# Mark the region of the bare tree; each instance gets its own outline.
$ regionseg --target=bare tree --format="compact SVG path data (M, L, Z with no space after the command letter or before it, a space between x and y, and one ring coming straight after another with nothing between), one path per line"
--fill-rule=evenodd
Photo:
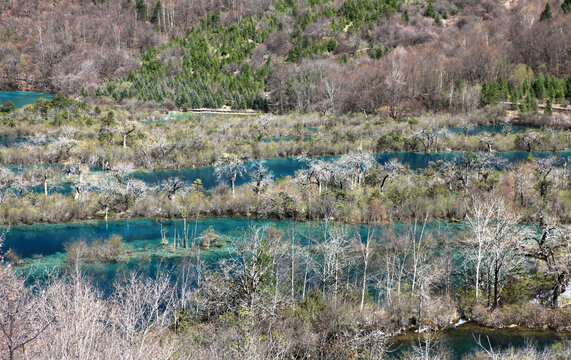
M397 48L390 54L390 67L389 72L385 80L385 85L386 99L388 103L390 116L394 119L398 119L400 115L399 112L399 107L401 102L405 96L407 87L405 69L405 61L407 54L405 50L401 48Z
M128 176L132 174L134 172L135 168L133 164L128 162L120 162L111 166L110 173L111 176L115 177L116 180L123 186L128 179Z
M169 200L172 200L175 195L180 192L188 191L188 188L183 180L178 177L170 177L166 180L162 180L160 187L166 194Z
M526 240L523 244L523 249L526 256L540 261L544 264L546 275L551 276L554 283L552 290L551 300L553 306L560 306L560 296L566 289L571 278L571 248L571 231L568 226L561 226L545 225L539 234L533 234L532 230L528 230L528 234Z
M43 319L38 312L38 304L37 299L34 295L34 290L31 286L26 286L25 279L20 276L15 274L10 267L0 263L0 282L2 289L0 293L0 333L3 339L0 348L0 354L4 353L7 359L13 360L17 351L21 350L26 357L26 346L37 339L53 322L54 318Z
M475 262L476 273L475 284L475 291L476 301L479 298L481 271L483 261L490 242L490 233L489 229L492 223L494 215L497 213L496 209L499 205L495 199L488 200L484 200L476 198L469 208L469 213L467 219L468 224L470 228L472 236L467 239L467 243L473 253L472 257Z
M489 233L490 239L488 247L488 261L490 264L493 287L493 296L491 296L492 290L488 290L488 305L493 309L497 307L502 287L501 281L505 275L509 274L517 266L520 261L521 257L518 251L521 241L521 227L518 225L520 218L505 201L501 200L492 208L494 212L493 221L490 225Z
M368 270L370 258L374 251L375 244L373 239L374 235L374 229L369 225L367 229L367 236L364 244L361 242L359 242L359 246L360 250L363 260L363 271L361 292L360 309L360 313L363 312L365 296L368 278Z
M61 173L60 169L58 167L48 166L43 166L39 165L41 166L36 166L30 169L27 175L30 177L32 182L38 182L43 185L44 192L45 196L48 196L48 185L50 185L53 180L58 180Z
M98 194L97 198L99 205L103 207L104 212L105 216L105 221L109 220L108 219L108 214L111 207L116 200L117 200L118 196L124 195L125 190L115 178L110 177L103 175L96 178L94 182L91 186Z
M250 311L255 312L257 308L261 307L263 304L258 301L265 287L273 282L273 268L274 264L270 255L268 246L265 240L265 234L266 228L262 227L260 228L254 228L246 241L237 247L236 255L234 259L235 269L237 271L236 280L240 290L240 298L243 303Z
M128 136L138 130L139 126L139 123L135 121L127 121L123 122L118 126L116 130L120 135L122 139L123 148L127 148L127 140Z
M263 160L259 160L261 161L256 161L252 163L250 173L250 177L255 181L254 190L259 200L260 193L266 189L273 181L273 174L265 165Z
M245 170L245 166L244 162L246 158L245 155L240 155L229 153L223 153L217 160L215 166L215 174L219 181L227 180L230 182L232 195L234 195L235 191L235 183L238 176L243 174Z
M5 167L0 167L0 203L1 203L5 200L9 193L14 183L14 181L15 173L11 170Z

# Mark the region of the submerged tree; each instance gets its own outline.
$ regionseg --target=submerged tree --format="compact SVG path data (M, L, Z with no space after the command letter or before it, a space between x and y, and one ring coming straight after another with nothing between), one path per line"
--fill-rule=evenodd
M244 163L246 158L247 157L231 153L223 153L217 160L215 166L215 174L218 180L221 181L228 180L230 183L232 195L234 195L235 191L235 183L238 176L243 174L246 169Z

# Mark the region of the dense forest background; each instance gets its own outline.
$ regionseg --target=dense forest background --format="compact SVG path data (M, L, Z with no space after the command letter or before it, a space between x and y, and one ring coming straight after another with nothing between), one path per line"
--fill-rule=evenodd
M0 83L3 89L32 90L59 92L69 95L98 96L120 103L131 102L157 104L171 109L232 107L282 112L290 110L360 112L373 113L383 109L395 118L404 112L426 110L470 111L479 106L505 100L521 103L519 111L533 110L537 101L552 104L568 102L571 95L571 35L569 1L498 1L448 0L407 2L398 0L197 0L63 0L59 1L7 0L0 3Z

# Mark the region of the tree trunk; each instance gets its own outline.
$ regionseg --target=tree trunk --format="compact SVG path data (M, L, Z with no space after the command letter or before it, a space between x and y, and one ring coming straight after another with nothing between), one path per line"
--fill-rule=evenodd
M500 269L497 265L494 272L494 293L492 309L495 309L498 305L499 297L498 293L499 285L499 275Z
M366 286L366 281L368 264L368 260L365 260L364 267L363 277L362 282L361 299L360 306L360 313L364 312L363 311L364 305L364 301ZM368 243L367 246L368 248Z
M481 260L482 240L479 241L478 251L478 255L476 268L476 272L475 291L475 295L476 301L478 300L479 296L479 282L480 274Z

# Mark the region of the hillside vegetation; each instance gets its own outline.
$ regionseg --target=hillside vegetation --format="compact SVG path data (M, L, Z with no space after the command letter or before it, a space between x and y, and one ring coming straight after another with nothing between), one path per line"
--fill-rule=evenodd
M7 1L0 5L0 67L3 88L45 90L73 95L94 96L123 104L155 103L171 109L232 107L282 112L291 110L312 111L373 112L386 111L394 118L428 109L463 112L498 101L511 100L521 112L537 110L537 102L550 108L554 104L567 104L571 95L571 46L568 40L571 36L567 2L446 0L407 2L396 0L220 1L152 0L54 1L53 2Z

